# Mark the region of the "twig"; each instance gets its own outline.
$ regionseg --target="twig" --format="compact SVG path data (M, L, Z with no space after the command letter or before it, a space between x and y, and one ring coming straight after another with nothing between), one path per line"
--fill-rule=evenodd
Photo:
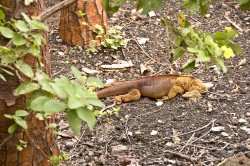
M168 150L164 151L166 153L170 153L174 155L175 156L183 158L191 161L197 163L198 159L184 154L172 151Z
M195 132L194 132L187 142L185 144L179 151L180 153L188 144L189 146L189 144L193 138L195 134Z
M26 134L29 139L33 144L36 148L37 149L48 159L50 160L50 158L45 152L41 150L39 146L33 141L35 140L32 140L27 131L28 130L25 130Z
M43 21L55 13L66 7L67 7L76 2L78 1L76 0L65 0L53 6L47 10L41 13L38 17L40 17L40 20Z
M51 76L52 78L63 71L65 68L64 66L62 69L55 73Z
M138 115L131 119L135 119L139 117L148 115L152 114L156 114L155 113L160 111L161 109L162 108L159 109L151 112L145 113L147 114L142 114Z
M205 136L209 133L211 132L211 130L214 126L214 121L211 121L211 128L204 134L195 140L191 142L191 144L197 141Z
M0 145L0 150L1 148L1 147L6 141L12 137L12 135L10 135L4 139Z
M104 107L99 111L101 112L105 111L105 110L113 107L117 104L115 103L112 104Z
M145 51L138 42L135 38L133 34L130 32L130 33L133 37L133 39L132 40L137 44L140 49L147 57L153 61L159 63L160 64L162 64L147 54Z
M110 142L114 137L111 137L108 141L106 145L105 146L105 155L109 154L108 153L108 146Z
M228 17L228 16L225 12L224 18L231 24L241 32L243 32L243 29L240 27Z
M206 128L216 121L216 119L211 120L207 125L206 125L197 129L184 133L176 135L174 135L166 137L153 141L152 142L154 143L162 140L169 139L174 136L178 136L177 137L185 135L196 132L197 131L199 131L205 128Z
M70 150L69 154L70 158L73 152L74 151L81 140L85 132L85 130L84 130L81 135L80 137L72 149Z
M128 123L129 117L132 115L127 115L129 116L126 116L125 129L125 133L128 139L130 144L131 144L130 137L129 139L128 132Z

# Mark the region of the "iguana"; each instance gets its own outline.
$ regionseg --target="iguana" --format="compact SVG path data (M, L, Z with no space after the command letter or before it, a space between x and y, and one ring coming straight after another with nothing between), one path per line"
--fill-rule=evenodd
M199 93L203 93L207 92L207 88L202 81L192 76L184 75L174 75L168 74L170 75L159 75L139 78L134 80L121 82L117 82L111 83L111 85L107 87L96 92L99 99L111 96L115 96L113 101L118 103L125 102L135 101L139 100L141 96L150 97L148 98L167 100L174 98L177 94L181 94L195 90L199 92Z

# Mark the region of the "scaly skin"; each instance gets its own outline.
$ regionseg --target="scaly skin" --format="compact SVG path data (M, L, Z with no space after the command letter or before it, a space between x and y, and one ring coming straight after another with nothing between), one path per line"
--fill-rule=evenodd
M115 96L113 101L118 103L125 102L135 101L139 100L141 96L150 97L148 98L167 100L174 98L176 95L191 91L196 90L200 93L204 93L208 91L206 87L201 80L195 78L191 76L181 75L157 75L155 76L145 77L130 81L120 82L114 82L108 87L101 90L97 91L98 98L103 98L111 96Z

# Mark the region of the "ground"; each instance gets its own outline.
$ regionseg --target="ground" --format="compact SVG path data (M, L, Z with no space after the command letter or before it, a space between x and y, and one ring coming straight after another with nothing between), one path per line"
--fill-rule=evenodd
M164 14L165 6L155 12L156 16L139 16L130 12L134 8L132 4L125 5L120 11L109 18L110 26L119 25L129 41L127 47L115 51L104 49L88 57L85 51L78 47L71 47L63 44L58 36L58 15L49 19L51 29L50 34L50 43L52 70L52 77L57 77L62 74L70 76L69 69L73 64L83 71L90 69L98 71L87 75L99 77L105 82L111 79L117 81L129 80L148 74L162 74L173 73L193 75L203 81L212 85L209 92L196 101L186 100L179 96L158 106L157 101L142 97L139 101L113 106L110 98L102 100L106 106L105 110L112 110L112 106L121 110L118 115L113 114L107 117L97 117L98 122L93 132L90 132L84 123L81 135L76 137L72 136L63 114L57 115L58 129L62 134L58 139L61 150L66 151L71 158L65 165L150 165L218 165L250 165L250 154L246 152L250 151L250 87L249 66L250 60L249 52L250 40L250 21L249 12L241 12L235 3L229 2L217 2L211 6L207 17L193 16L188 18L195 26L211 32L223 30L225 26L230 26L238 31L240 35L233 40L244 49L244 55L235 57L225 62L229 72L223 73L213 66L208 69L200 63L193 72L185 73L181 70L181 65L185 62L185 58L178 61L172 62L170 52L172 47L170 39L166 34L166 29L162 27L160 20ZM114 70L106 70L99 67L104 64L114 64L122 60L132 62L133 67ZM181 5L177 2L172 2L170 9L175 16ZM141 73L141 65L151 68L151 73ZM140 38L150 39L144 44L137 44ZM231 23L238 24L238 28ZM227 12L228 21L225 16Z

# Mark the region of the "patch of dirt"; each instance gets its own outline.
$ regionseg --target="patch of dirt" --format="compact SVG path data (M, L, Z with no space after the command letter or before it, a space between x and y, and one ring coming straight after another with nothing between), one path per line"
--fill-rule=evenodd
M137 102L126 103L114 106L120 108L119 116L111 115L108 120L104 117L97 118L98 122L93 132L88 131L88 127L84 124L81 135L77 137L70 137L70 131L65 123L65 114L58 115L59 131L66 135L58 138L61 149L69 154L71 158L67 165L125 165L129 164L142 165L216 165L224 161L224 165L233 165L231 161L236 165L250 165L249 151L250 147L250 79L249 75L250 67L249 47L250 43L250 12L241 12L233 2L217 2L210 6L209 15L205 17L193 16L189 19L195 26L211 32L223 30L226 25L234 28L224 16L227 12L229 18L243 29L234 41L244 49L244 56L238 56L225 62L229 72L225 74L212 67L207 70L202 64L194 71L189 73L202 80L214 84L198 102L186 100L179 96L158 106L155 100L144 98ZM141 76L140 65L150 66L155 74L178 73L184 73L180 70L185 58L171 63L171 43L166 36L166 31L161 25L160 19L164 14L165 6L156 11L156 16L152 17L146 16L134 16L130 11L134 8L132 4L126 4L120 11L109 18L110 25L119 25L129 41L127 48L116 51L108 50L102 50L98 53L89 56L79 47L66 46L60 41L57 29L58 23L58 15L48 21L51 27L50 36L50 44L52 64L52 76L56 77L62 74L70 76L69 69L71 65L76 65L80 70L84 68L98 70L99 74L93 74L104 81L111 79L118 81L128 80ZM99 65L115 63L119 60L132 61L135 67L117 70L102 70ZM170 7L174 14L179 10L180 2L174 2ZM134 41L140 38L149 38L148 42L140 46ZM108 99L103 100L107 107L113 103ZM234 156L241 156L236 158L225 159ZM246 63L240 64L245 59ZM65 49L69 50L62 54Z

